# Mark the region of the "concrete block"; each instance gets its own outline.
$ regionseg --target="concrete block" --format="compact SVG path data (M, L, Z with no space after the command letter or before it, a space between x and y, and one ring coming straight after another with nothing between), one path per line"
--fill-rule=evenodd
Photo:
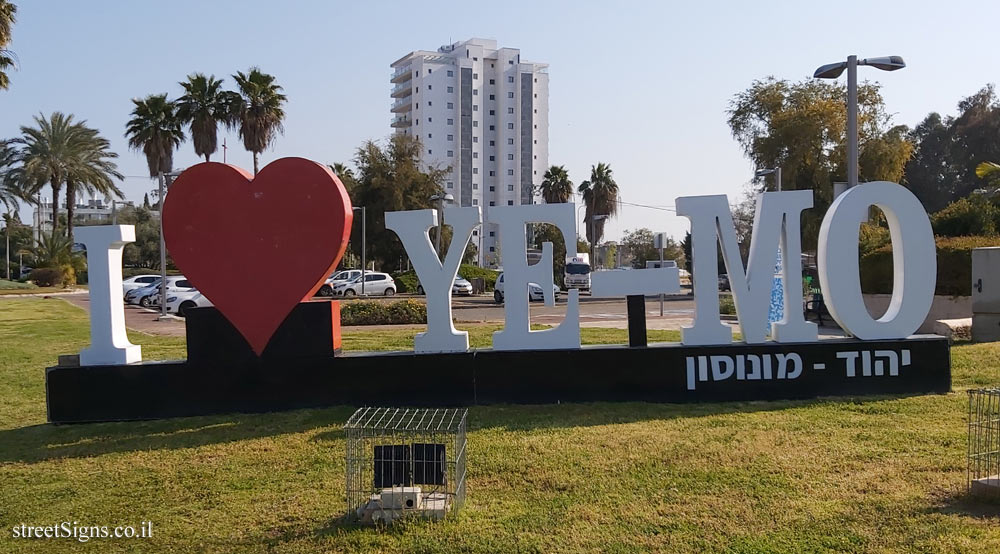
M971 339L972 318L960 318L958 319L942 319L935 322L933 333L939 335L946 337L952 342L956 340L967 340Z
M1000 314L981 314L973 314L972 323L972 340L978 342L989 342L1000 341Z

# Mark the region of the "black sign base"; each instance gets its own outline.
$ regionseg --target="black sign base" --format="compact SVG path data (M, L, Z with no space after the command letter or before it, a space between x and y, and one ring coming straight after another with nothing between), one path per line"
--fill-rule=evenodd
M480 350L454 354L360 353L307 357L222 360L213 355L196 360L113 366L47 368L46 383L49 421L60 423L148 419L236 412L263 412L336 405L462 406L495 403L538 403L603 401L712 402L811 398L820 396L947 393L951 386L949 341L939 336L917 336L902 340L876 341L833 339L814 343L710 346L654 345L644 347L590 346L577 350L535 351Z

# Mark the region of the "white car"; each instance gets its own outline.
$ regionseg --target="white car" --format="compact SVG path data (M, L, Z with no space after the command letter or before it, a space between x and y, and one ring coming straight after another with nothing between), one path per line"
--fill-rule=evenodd
M351 281L357 278L361 275L362 271L358 269L352 269L350 270L341 270L331 275L320 288L317 292L317 295L326 297L334 295L334 288L338 285Z
M544 291L541 286L536 283L528 282L528 293L529 301L544 301ZM495 285L494 296L495 303L504 303L504 274L500 273L497 278ZM553 283L552 285L553 293L553 300L558 302L560 291L559 287Z
M368 295L378 295L391 296L395 294L396 290L396 284L390 275L386 273L376 272L366 272L364 275L364 287L363 294ZM351 281L334 286L333 292L335 296L354 296L362 294L362 276L360 275Z
M166 300L166 309L167 313L175 313L183 318L186 314L186 310L197 307L212 307L213 303L196 290L192 289L187 291L180 291L169 294Z
M146 295L155 293L159 286L160 278L156 277L151 283L139 288L134 288L126 292L125 291L124 300L126 305L134 304L138 304L140 299Z
M471 282L460 276L456 276L452 286L452 295L463 295L468 296L472 295L473 289Z
M158 305L159 301L160 285L158 278L157 281L149 286L129 292L126 296L126 302L130 304L137 304L145 308L153 307ZM166 292L168 296L176 292L194 290L193 286L184 276L168 276L166 282Z
M472 283L460 276L457 276L453 282L451 293L453 295L461 295L472 296ZM417 295L424 295L425 292L421 284L418 283L416 290Z
M159 282L160 276L156 275L136 275L123 280L123 294L127 294L129 291L145 287L155 282Z

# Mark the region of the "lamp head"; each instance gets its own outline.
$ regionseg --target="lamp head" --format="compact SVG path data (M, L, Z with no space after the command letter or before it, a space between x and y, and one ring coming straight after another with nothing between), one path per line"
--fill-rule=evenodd
M834 79L840 76L847 67L847 62L839 62L823 65L816 69L813 76L815 78L830 79Z
M901 56L886 56L884 57L869 58L859 61L859 65L868 65L886 71L894 71L900 69L905 68L906 64Z

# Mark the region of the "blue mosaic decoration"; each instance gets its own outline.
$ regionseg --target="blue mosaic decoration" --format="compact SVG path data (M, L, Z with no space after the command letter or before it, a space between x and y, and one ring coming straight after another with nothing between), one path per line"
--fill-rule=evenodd
M770 298L770 304L768 317L768 321L771 323L779 321L783 319L783 286L782 267L782 255L780 248L777 253L772 288Z

